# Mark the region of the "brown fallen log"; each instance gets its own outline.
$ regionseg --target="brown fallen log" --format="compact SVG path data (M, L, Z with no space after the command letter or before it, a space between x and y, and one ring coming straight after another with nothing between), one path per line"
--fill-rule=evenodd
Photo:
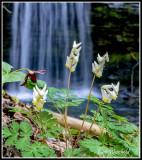
M76 129L80 130L83 120L82 120L68 116L67 115L67 120L68 126L74 129ZM105 132L105 130L101 130L99 126L95 124L94 123L91 129L90 134L93 134L99 136L97 135L101 135L100 134ZM52 111L53 117L58 119L58 122L61 126L65 126L65 122L63 118L60 114L53 112ZM91 125L92 124L88 122L84 122L83 128L82 130L86 132L88 131Z

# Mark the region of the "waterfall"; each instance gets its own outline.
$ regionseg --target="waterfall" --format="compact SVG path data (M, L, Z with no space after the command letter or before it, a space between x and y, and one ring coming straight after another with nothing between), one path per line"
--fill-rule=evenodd
M47 82L47 86L61 88L67 88L69 69L65 67L66 59L69 55L72 48L73 42L75 39L77 43L82 42L82 48L80 53L79 62L76 68L76 71L72 73L71 78L71 89L78 85L83 88L91 85L91 67L93 61L93 57L91 35L91 31L90 27L91 23L90 15L91 11L91 3L45 3L19 3L15 2L14 5L12 20L12 43L10 55L10 63L14 68L15 70L21 68L27 68L33 70L47 70L44 74L38 75L38 79L43 80ZM29 91L24 87L13 83L11 90L15 92L24 91ZM27 71L24 72L27 73Z

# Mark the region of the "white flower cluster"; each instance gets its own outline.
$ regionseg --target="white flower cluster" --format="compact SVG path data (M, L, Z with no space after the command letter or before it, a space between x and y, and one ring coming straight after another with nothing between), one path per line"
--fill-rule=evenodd
M102 75L103 70L105 63L105 61L109 62L109 60L108 53L107 53L103 56L101 57L98 53L97 61L98 59L98 65L96 61L95 60L93 64L92 62L92 71L99 79Z
M69 58L67 55L66 65L65 63L65 66L70 69L71 69L71 72L74 72L76 68L77 64L79 60L79 58L81 47L79 47L81 44L81 42L77 44L76 45L76 41L74 41L72 50L71 51Z
M32 101L34 106L35 105L37 106L35 107L39 110L43 108L43 105L46 101L46 97L48 93L48 90L46 90L47 86L46 83L43 88L44 89L39 89L37 86L37 84L33 89L33 101Z
M118 81L117 85L114 85L113 83L110 85L105 85L101 87L102 96L102 100L106 103L110 103L113 98L115 101L118 95L119 87L120 83Z

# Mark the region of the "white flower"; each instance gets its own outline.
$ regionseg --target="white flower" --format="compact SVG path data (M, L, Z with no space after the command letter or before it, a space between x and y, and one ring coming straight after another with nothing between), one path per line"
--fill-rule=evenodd
M81 47L79 47L81 44L81 42L77 44L76 45L76 41L74 41L72 50L71 51L69 58L67 55L66 64L64 65L72 71L70 72L74 72L76 68L77 64L79 60L80 53Z
M76 68L77 64L76 62L72 67L71 70L71 72L74 72Z
M100 88L104 89L108 89L112 88L112 84L110 85L104 85Z
M109 62L108 52L105 52L107 53L103 56L101 57L98 53L98 55L97 59L100 65L102 63L105 64L105 61Z
M98 65L94 60L94 63L92 63L92 71L96 76L100 78L102 75L103 69L103 65L101 64L102 65Z
M112 99L111 93L110 95L106 90L102 89L101 88L102 96L102 100L106 103L110 103Z
M46 97L48 93L48 90L46 90L47 86L46 83L43 88L44 89L39 89L36 84L36 87L33 88L33 101L32 101L35 106L36 104L36 108L39 109L43 108L43 104L46 102Z
M108 52L107 51L105 55L104 55L106 59L107 62L109 62Z
M68 58L73 59L74 62L72 63L77 63L79 60L79 58L81 47L80 48L73 50L73 48L70 54L70 57Z
M116 86L113 84L112 83L112 87L114 91L116 94L117 96L118 94L120 83L119 81Z
M77 44L76 45L76 41L74 41L73 44L73 49L77 49L81 44L81 42Z
M67 56L66 62L65 66L70 69L72 64L72 59L71 58Z
M102 75L103 70L105 63L106 60L108 62L109 61L108 54L107 52L105 55L101 57L98 53L97 61L98 59L98 64L95 60L93 64L92 62L92 71L96 76L100 78Z
M107 103L110 103L111 98L112 99L116 100L118 94L119 88L119 81L116 86L112 83L111 85L104 85L101 87L102 97L103 97L102 100Z
M36 84L36 89L40 97L41 98L45 100L46 98L46 96L48 92L48 90L46 90L47 86L46 83L43 88L44 89L39 89Z
M95 67L93 70L92 68L92 72L99 78L102 76L103 68L99 71L98 70L97 71Z
M99 64L96 63L96 61L94 61L94 68L96 68L96 70L100 71L104 66L104 64L103 63Z
M105 63L105 57L103 56L101 57L98 53L98 55L97 59L99 64L103 63L104 65Z
M107 91L112 97L112 99L116 100L117 96L115 92L114 91L110 91L108 88Z
M79 47L77 50L76 48L74 54L77 56L79 54L82 47Z

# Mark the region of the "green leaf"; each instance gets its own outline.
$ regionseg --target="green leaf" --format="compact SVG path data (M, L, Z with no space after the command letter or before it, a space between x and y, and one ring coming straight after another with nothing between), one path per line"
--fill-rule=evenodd
M99 112L98 111L95 121L103 122L101 121L103 121L103 117L101 116ZM94 117L96 115L96 111L95 110L91 110L91 111L93 114ZM94 118L93 116L93 118L92 121Z
M25 78L25 74L19 71L17 72L15 72L3 75L3 80L2 78L3 83L10 82L14 82L23 81Z
M79 132L79 130L75 129L70 129L70 132L72 136L76 136Z
M3 90L2 89L3 93L3 97L5 95L5 91Z
M55 135L59 135L60 133L58 132L64 130L64 127L54 127L52 128L47 130L47 132L49 132Z
M72 149L70 148L66 150L65 151L64 153L65 157L82 157L82 153L80 149L77 148L72 151Z
M82 99L73 99L71 102L76 104L79 105L86 100Z
M31 144L28 146L24 148L23 149L22 153L23 157L55 157L55 152L54 150L49 148L49 147L45 145L40 143L41 142L35 141L35 143Z
M20 128L22 131L21 130L20 135L25 137L32 136L33 132L30 124L24 121L20 123Z
M69 95L65 97L69 99L70 98L78 98L78 96L76 95Z
M18 133L20 127L18 123L14 121L10 124L11 128L10 131L13 133Z
M58 119L53 118L55 119L52 119L48 120L46 124L45 125L50 128L51 127L54 125L56 125L58 121L56 120Z
M4 76L4 74L8 74L11 70L11 69L14 67L5 62L2 62L3 74Z
M12 134L9 129L8 127L3 127L3 137L6 138L12 135Z
M3 130L3 134L4 138L7 138L6 142L5 142L7 146L10 146L16 142L14 141L16 141L19 134L18 132L19 130L19 124L17 122L13 121L10 125L11 127L9 130L8 127L4 127Z
M87 148L91 151L89 152L92 152L97 155L103 155L102 151L101 153L102 150L107 148L108 147L104 148L105 147L101 145L103 144L97 140L91 139L87 139L79 141L82 147L83 146L85 148Z
M22 137L24 138L21 138L17 140L16 139L15 145L17 149L23 149L25 146L30 144L30 139L26 137Z
M121 121L122 122L127 122L128 119L114 114L111 116Z
M28 109L27 111L22 111L23 109L23 107L19 107L15 108L15 107L8 106L9 109L12 109L8 111L11 112L19 112L25 114L29 114L29 113Z
M35 157L33 153L33 152L28 151L30 152L24 151L22 151L22 156L25 157Z
M102 106L110 110L113 110L113 108L108 105L104 105Z
M33 82L32 82L30 78L28 78L27 83L26 82L25 87L29 89L33 89L33 86L34 88L37 84L38 88L43 88L43 87L46 83L46 82L39 80L37 80L37 83ZM23 83L25 81L20 81Z
M47 129L46 134L43 135L45 136L38 136L41 137L44 138L42 137L52 138L56 138L56 136L48 130Z
M9 137L8 138L5 143L6 143L7 146L11 146L11 145L15 144L15 142L17 139L18 134L14 134Z
M42 120L45 122L53 117L53 115L51 114L48 113L50 112L44 111L41 112Z
M72 93L74 92L66 89L58 89L58 93L59 92L65 95L66 95L70 93Z
M103 102L95 97L96 96L90 95L90 96L90 100L92 100L95 104L99 105ZM87 97L88 99L88 96Z
M122 124L122 127L126 129L128 133L135 133L137 131L138 127L135 125L131 123L130 123L126 122L128 123Z

